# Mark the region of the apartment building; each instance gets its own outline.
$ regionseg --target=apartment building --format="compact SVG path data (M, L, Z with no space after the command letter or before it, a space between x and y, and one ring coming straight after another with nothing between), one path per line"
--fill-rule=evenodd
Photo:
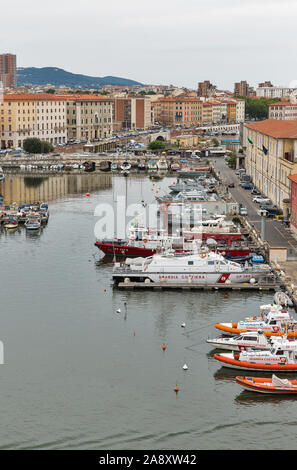
M150 97L127 97L119 98L115 97L113 103L113 124L114 130L131 129L146 129L152 126L154 122L152 107L152 103Z
M270 98L284 98L288 97L293 90L287 87L283 87L265 86L259 86L256 90L256 95L257 97Z
M154 114L155 122L165 126L173 126L177 125L186 126L193 126L202 123L202 109L203 104L199 98L190 98L170 97L162 98L153 103L154 109Z
M289 205L290 197L290 183L289 176L297 173L297 121L282 121L274 119L267 120L244 125L243 132L243 145L246 149L246 166L247 174L251 176L253 182L261 192L271 199L274 204L283 209L285 215L290 209Z
M54 144L67 142L66 113L66 99L50 94L5 94L0 104L0 120L1 132L0 137L1 148L21 148L25 139L31 137L36 137L44 141Z
M284 101L280 101L269 105L269 119L286 120L297 120L297 103L288 102Z
M1 81L4 88L16 88L17 86L17 82L16 59L16 55L6 53L8 54L0 54L0 83Z
M111 137L113 132L113 99L106 96L75 94L77 95L68 95L63 98L66 100L67 126L67 131L68 139L81 140L87 140Z

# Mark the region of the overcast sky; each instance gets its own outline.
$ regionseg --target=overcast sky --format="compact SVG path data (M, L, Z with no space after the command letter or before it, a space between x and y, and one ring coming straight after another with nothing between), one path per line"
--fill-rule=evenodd
M270 80L277 85L288 85L297 78L297 37L296 30L297 0L202 0L107 0L50 0L10 0L1 5L0 42L0 51L17 53L18 66L57 66L71 72L97 76L113 75L133 79L150 84L171 84L196 88L197 82L208 79L220 88L233 89L234 82L246 79L253 87L261 81Z

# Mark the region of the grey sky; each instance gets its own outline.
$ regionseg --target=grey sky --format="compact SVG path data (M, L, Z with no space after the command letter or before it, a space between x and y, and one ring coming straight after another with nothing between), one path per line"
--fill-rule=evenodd
M0 46L1 52L12 52L18 54L18 66L57 66L72 72L98 76L115 75L155 84L165 83L194 88L200 80L209 79L220 88L233 89L234 82L245 78L252 86L261 81L270 80L277 85L287 85L297 78L296 53L297 39L296 30L297 0L250 0L246 2L239 0L149 0L108 0L50 0L11 0L1 7Z

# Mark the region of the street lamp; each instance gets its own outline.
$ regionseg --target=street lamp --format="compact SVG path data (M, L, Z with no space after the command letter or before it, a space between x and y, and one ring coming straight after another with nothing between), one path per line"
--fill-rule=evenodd
M265 241L265 220L267 216L268 212L269 211L264 210L260 210L257 212L260 217L261 217L261 240L263 244Z

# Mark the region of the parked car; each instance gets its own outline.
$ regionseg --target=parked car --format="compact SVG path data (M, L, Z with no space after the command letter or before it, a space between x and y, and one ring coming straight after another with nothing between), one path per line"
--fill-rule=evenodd
M271 204L271 203L270 199L258 196L257 196L253 198L253 202L258 203L263 205L267 205Z
M234 188L234 186L235 186L233 182L232 182L228 184L229 189L230 188Z
M267 217L273 217L279 215L283 215L283 211L277 207L275 206L264 205L259 208L262 210L266 210L267 212Z
M254 187L251 192L252 195L261 195L261 193L258 189Z
M242 186L243 189L250 190L252 189L252 186L250 184L246 183L245 182Z
M247 216L248 214L247 208L243 207L241 207L239 211L239 214L243 216Z

